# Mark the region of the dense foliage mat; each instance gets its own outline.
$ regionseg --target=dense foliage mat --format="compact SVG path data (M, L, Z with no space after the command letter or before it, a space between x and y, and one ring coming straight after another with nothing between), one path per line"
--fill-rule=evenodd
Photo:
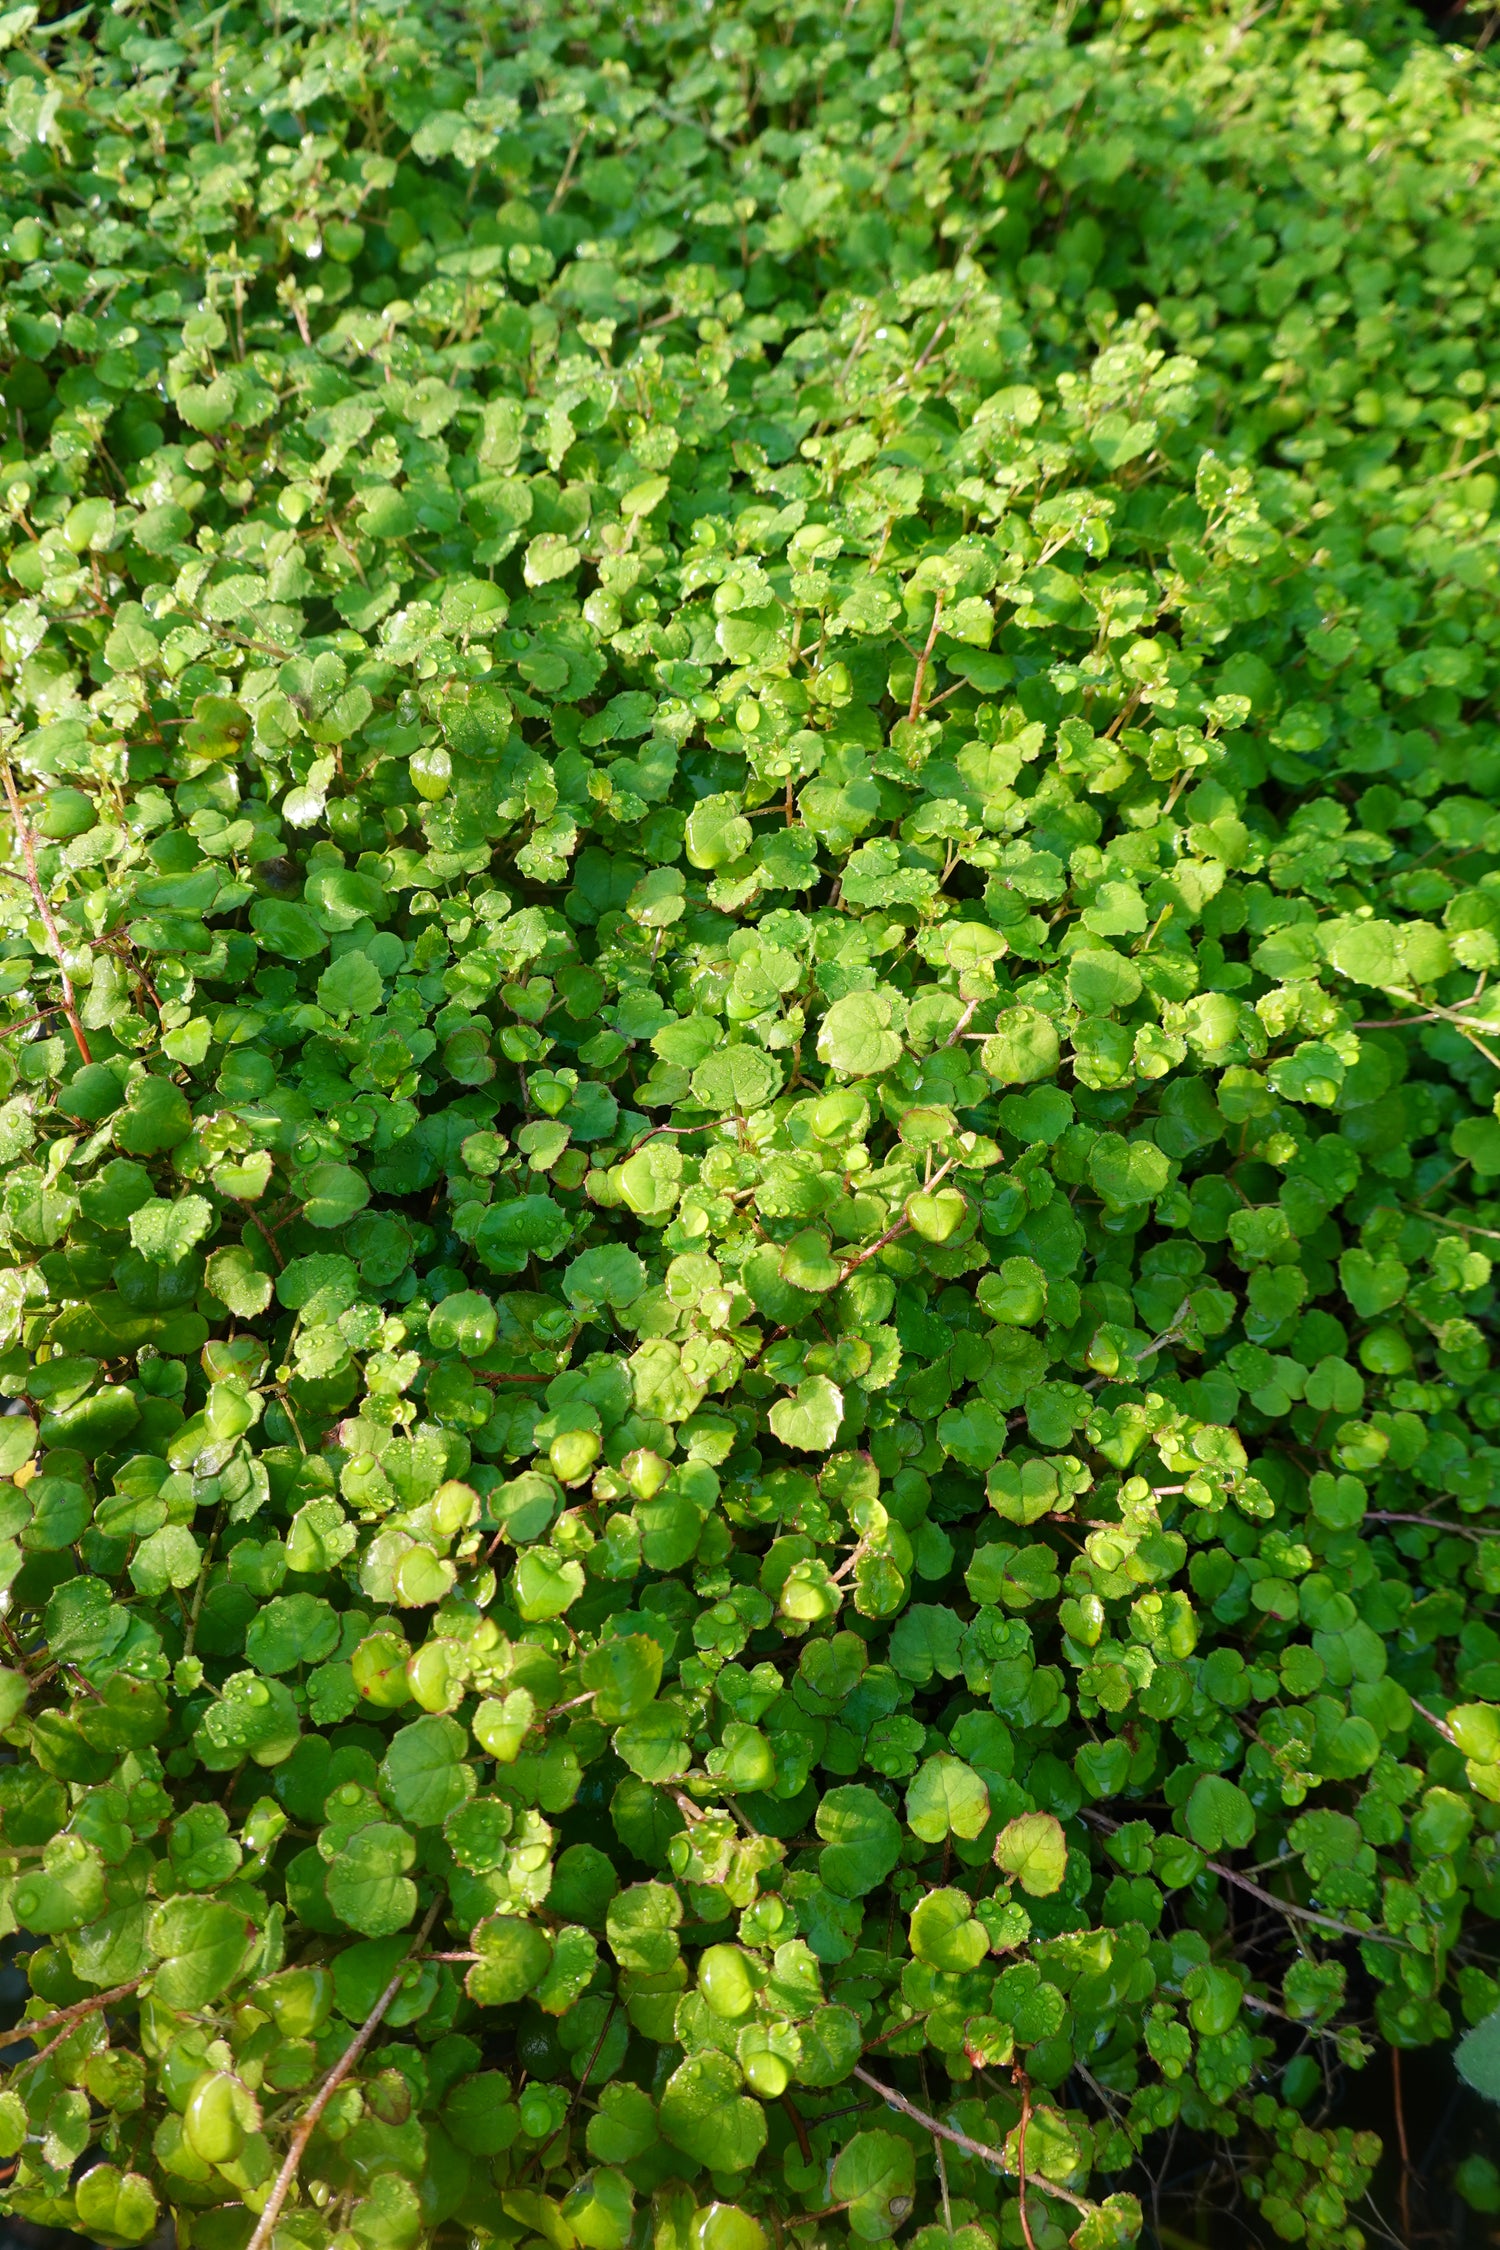
M1 15L5 559L0 1364L4 1912L30 1979L32 2048L0 2090L13 2211L128 2246L171 2208L194 2250L408 2250L437 2234L588 2250L751 2250L795 2243L1128 2244L1170 2129L1226 2150L1252 2232L1349 2247L1380 2147L1341 2088L1385 2049L1452 2049L1495 2079L1500 1865L1500 1406L1489 1248L1500 1236L1500 539L1493 524L1500 106L1489 69L1401 16L1130 7L1089 22L962 0L510 11L326 0L208 12L121 4L41 27L30 5ZM1460 2185L1494 2209L1500 2176L1473 2156Z

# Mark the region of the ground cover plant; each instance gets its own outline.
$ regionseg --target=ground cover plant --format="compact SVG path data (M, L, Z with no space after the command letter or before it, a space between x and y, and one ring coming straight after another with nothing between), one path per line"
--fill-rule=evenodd
M1094 16L948 0L512 11L299 3L3 13L3 761L11 852L0 880L0 1546L4 1926L30 1991L0 2095L10 2211L123 2247L174 2218L193 2250L410 2250L430 2240L702 2250L878 2241L1034 2250L1191 2239L1152 2185L1184 2146L1257 2239L1359 2245L1399 2064L1495 2088L1500 1898L1500 1378L1489 1353L1500 1208L1500 541L1495 530L1500 109L1490 69L1395 10L1106 7ZM1477 2214L1500 2209L1500 2174L1472 2153L1456 2179ZM1409 2241L1423 2186L1394 2165L1386 2213Z

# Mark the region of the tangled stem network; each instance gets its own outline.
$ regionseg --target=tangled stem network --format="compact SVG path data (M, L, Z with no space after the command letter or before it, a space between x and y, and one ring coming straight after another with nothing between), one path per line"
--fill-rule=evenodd
M121 2250L173 2223L181 2250L765 2250L898 2240L912 2250L1058 2250L1206 2239L1224 2202L1254 2238L1354 2250L1376 2188L1404 2241L1500 2194L1460 2104L1418 2176L1419 2106L1450 2070L1500 2093L1500 1396L1490 1242L1500 1237L1500 778L1491 279L1500 245L1500 109L1487 60L1440 46L1396 6L817 0L716 7L154 4L1 22L0 895L0 1876L13 1983L0 2108L7 2209Z

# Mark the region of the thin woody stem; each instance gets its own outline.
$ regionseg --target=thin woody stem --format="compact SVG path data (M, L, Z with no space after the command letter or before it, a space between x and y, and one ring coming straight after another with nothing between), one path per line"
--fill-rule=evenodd
M0 2049L19 2044L39 2034L62 2026L65 2030L91 2013L98 2011L134 1993L141 1981L137 1980L114 1987L41 2018L24 2021L0 2038Z
M908 713L908 722L915 722L920 715L927 667L940 630L944 599L942 591L938 590L935 596L933 616L926 644L918 658Z
M867 2042L863 2051L869 2053L901 2034L921 2025L932 2011L928 2010L907 2018L896 2024L890 2026L875 2038Z
M1025 2157L1026 2140L1031 2117L1030 2081L1018 2068L1013 2076L1020 2089L1021 2109L1017 2140L1017 2167L1020 2223L1027 2250L1036 2250L1026 2206L1028 2185L1028 2175Z
M1285 1916L1324 1928L1359 1942L1373 1942L1401 1950L1410 1950L1401 1941L1378 1930L1361 1930L1336 1918L1282 1899L1233 1869L1215 1860L1205 1858L1205 1868ZM1098 1812L1085 1810L1081 1817L1095 1827L1114 1833L1121 1824Z
M1368 1511L1363 1521L1407 1524L1438 1532L1443 1532L1480 1540L1494 1535L1477 1526L1457 1524L1431 1515L1385 1511Z
M266 2250L282 2207L294 2181L308 2143L332 2097L360 2059L400 1989L412 1955L422 1948L437 1918L442 1901L441 1895L431 1906L410 1948L338 2062L329 2071L292 2135L287 2154L247 2246L247 2250Z
M890 1242L911 1229L911 1221L903 1214L901 1219L864 1250L845 1264L839 1276L840 1284ZM924 1192L930 1192L953 1167L957 1159L949 1159L925 1185Z
M184 1658L192 1657L210 1570L222 1528L222 1509L215 1520L196 1584L184 1644Z
M854 1569L867 1551L869 1543L862 1537L845 1561L829 1575L834 1583L840 1582Z
M1413 1708L1421 1718L1451 1746L1458 1747L1457 1739L1445 1721L1430 1711L1414 1697L1410 1697Z
M961 1039L980 1004L977 999L968 1003L953 1030L943 1044L945 1050L952 1047Z
M618 2006L618 2000L612 2000L607 2010L584 2070L574 2090L562 2123L548 2141L540 2145L536 2153L538 2160L543 2160L548 2152L567 2131L589 2079L603 2049L605 2041Z
M889 2106L908 2116L929 2132L1002 2171L1007 2169L1004 2150L982 2144L945 2125L913 2104L904 2096L856 2065L852 2075L869 2087ZM1099 2207L1069 2189L1032 2171L1027 2176L1037 2192L1057 2197L1085 2215L1093 2214ZM250 2250L259 2250L253 2243Z
M568 193L579 152L585 137L585 129L581 128L575 135L567 156L565 165L548 207L549 215L556 212Z
M19 799L9 761L0 761L0 773L14 826L22 849L28 884L60 974L62 1005L83 1062L91 1065L92 1056L77 1014L73 988L67 968L64 950L52 911L40 881L36 864L34 836Z

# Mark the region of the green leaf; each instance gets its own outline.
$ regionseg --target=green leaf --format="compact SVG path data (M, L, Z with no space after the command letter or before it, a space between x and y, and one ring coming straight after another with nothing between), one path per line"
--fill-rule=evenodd
M382 1794L400 1820L419 1828L438 1826L473 1794L476 1784L473 1768L462 1761L467 1742L464 1728L450 1717L425 1715L398 1730L380 1767Z
M640 1259L622 1245L612 1244L588 1250L570 1264L563 1277L563 1287L570 1303L581 1312L593 1312L606 1306L616 1310L635 1303L645 1285L645 1269Z
M22 1927L46 1937L78 1928L100 1912L105 1902L104 1876L97 1851L79 1837L54 1837L45 1848L40 1867L27 1870L16 1884L13 1896L13 1910Z
M199 1720L193 1743L200 1759L211 1771L228 1772L249 1758L263 1766L276 1766L293 1753L300 1735L299 1715L292 1693L279 1682L248 1672L239 1672L227 1678L216 1701L210 1704Z
M740 2092L741 2076L733 2061L721 2054L710 2052L688 2057L668 2078L659 2103L660 2129L666 2140L685 2155L720 2172L745 2172L764 2148L767 2135L766 2117L759 2103Z
M849 2228L858 2240L876 2242L890 2239L911 2212L915 2190L915 2154L910 2144L889 2131L878 2128L857 2132L845 2145L833 2166L830 2178L831 2196L848 2207Z
M265 1311L271 1300L273 1289L272 1279L256 1265L252 1254L242 1247L232 1246L215 1250L206 1262L205 1285L237 1318L252 1321Z
M545 585L566 576L579 566L581 555L579 549L569 543L560 533L543 533L528 544L524 561L524 576L529 587Z
M1055 1816L1044 1812L1024 1813L1006 1823L996 1840L994 1855L997 1867L1017 1880L1028 1896L1045 1897L1059 1890L1066 1874L1068 1853L1062 1826Z
M843 1393L827 1376L815 1375L804 1378L793 1395L777 1401L770 1410L769 1419L772 1430L783 1443L800 1451L827 1452L834 1444L844 1413Z
M1169 1161L1159 1148L1146 1141L1128 1142L1116 1134L1101 1134L1090 1149L1088 1163L1090 1181L1110 1210L1123 1210L1154 1200L1167 1186L1171 1170Z
M657 2112L648 2094L633 2085L616 2082L601 2089L598 2108L587 2127L587 2148L596 2162L629 2166L647 2153L658 2140Z
M1226 1848L1242 1849L1252 1841L1256 1826L1254 1808L1242 1788L1219 1775L1201 1775L1195 1784L1184 1811L1188 1835L1206 1852L1217 1853Z
M518 1917L500 1914L481 1922L473 1932L473 1946L481 1958L467 1972L466 1987L470 1998L482 2006L505 2006L521 1999L540 1983L552 1965L553 1945L545 1933L534 1925Z
M132 2245L144 2242L156 2231L160 2205L148 2179L137 2171L122 2172L106 2162L92 2167L78 2180L73 2196L80 2227L87 2230L89 2237L108 2245Z
M470 1360L481 1357L493 1344L497 1328L496 1308L489 1298L475 1291L458 1291L435 1306L428 1322L428 1339L437 1351L457 1351Z
M276 899L260 899L249 910L249 922L262 947L274 955L298 962L314 958L328 949L328 938L312 914L299 903Z
M246 1654L257 1671L273 1675L289 1672L304 1662L309 1664L323 1662L338 1646L340 1635L338 1616L327 1602L306 1592L273 1598L256 1616L246 1635Z
M1466 2033L1455 2050L1454 2059L1459 2072L1467 2084L1493 2101L1500 2102L1500 2008L1496 2008Z
M192 1111L178 1087L165 1078L147 1076L135 1080L130 1087L125 1108L115 1114L113 1129L116 1145L129 1156L156 1156L185 1140L192 1126Z
M407 1873L417 1853L414 1840L405 1829L388 1822L370 1821L345 1838L329 1861L326 1880L328 1905L341 1922L369 1937L383 1937L406 1928L417 1911L418 1889Z
M549 2249L762 2250L798 2211L937 2250L1015 2239L1122 2250L1142 2227L1120 2166L1161 2174L1169 2111L1235 2139L1240 2215L1333 2250L1371 2189L1372 2112L1357 2083L1325 2132L1312 2048L1448 2049L1486 2016L1500 1728L1493 1278L1500 830L1485 301L1500 223L1494 74L1383 9L1308 29L1298 11L1092 11L1073 33L1028 8L994 26L939 4L716 10L708 39L603 2L583 21L409 10L387 38L305 0L202 25L170 5L75 23L4 11L4 581L10 823L0 956L0 1824L20 2015L131 1987L0 2088L0 2151L20 2221L127 2248L174 2215L202 2250L236 2250L337 2050L389 1995L372 2041L295 2160L298 2205L350 2250L420 2250L496 2229ZM1223 1863L1295 1865L1307 1904L1362 1928L1390 1978L1252 1950ZM866 2045L913 2100L997 2158L986 2171L846 2087ZM150 1937L200 1907L230 1914L227 1982L200 1989ZM1129 2097L1128 2134L1063 2107L1078 2056ZM708 2071L691 2153L657 2116L669 2079ZM1494 2167L1438 2153L1433 2192L1496 2202ZM999 2093L1019 2057L1032 2091L1024 2133ZM1168 2178L1159 2230L1196 2233Z
M608 1640L584 1657L579 1670L584 1686L593 1695L593 1716L607 1725L627 1719L652 1701L662 1676L663 1657L659 1643L646 1634L636 1634Z
M993 1034L984 1041L979 1054L984 1072L1001 1084L1024 1083L1049 1077L1059 1068L1060 1049L1056 1027L1049 1018L1033 1008L1017 1007L1002 1012Z
M913 1957L947 1973L960 1974L979 1965L989 1953L989 1935L982 1923L973 1917L971 1902L963 1892L941 1888L925 1895L912 1912L910 1934Z
M872 1790L862 1785L839 1787L826 1793L818 1806L815 1826L825 1845L817 1861L822 1882L840 1898L857 1898L876 1888L893 1869L899 1856L901 1832L894 1815Z
M547 1196L528 1194L485 1211L472 1241L478 1259L492 1272L505 1275L521 1274L532 1255L545 1265L558 1259L571 1237L572 1225L566 1213Z
M214 1221L213 1208L205 1198L190 1194L174 1201L154 1200L143 1204L130 1215L129 1230L133 1245L150 1261L163 1266L177 1265L210 1231Z
M370 1015L379 1007L382 991L380 972L365 952L347 952L322 973L316 989L319 1006L336 1017L346 1020Z
M148 1923L149 1944L158 1964L153 1973L153 1989L166 2007L186 2012L201 2010L225 1992L244 1967L254 1929L243 1913L227 1905L179 1895L153 1910Z
M515 1574L515 1599L522 1616L530 1623L561 1616L583 1594L584 1574L580 1563L545 1550L533 1549L519 1559Z
M627 1767L644 1781L661 1784L675 1780L687 1770L690 1759L686 1736L686 1720L679 1706L670 1702L651 1702L630 1716L614 1733L614 1749Z
M368 1181L351 1166L334 1162L315 1164L302 1182L303 1216L308 1224L326 1230L344 1227L369 1202L371 1190Z
M907 1822L913 1833L928 1843L941 1843L951 1834L968 1840L977 1836L987 1823L990 1813L989 1794L981 1777L959 1759L943 1754L925 1760L906 1793Z
M774 1059L755 1048L738 1045L723 1048L698 1066L691 1079L693 1098L703 1106L720 1113L747 1116L766 1105L782 1083L782 1074Z
M869 1077L888 1071L899 1062L903 1049L894 1025L891 1000L882 994L860 991L835 1001L828 1009L818 1030L818 1057L845 1077Z
M752 836L751 824L742 815L738 798L731 794L719 794L701 799L688 817L685 835L687 857L693 866L702 869L716 869L740 859L749 848Z

